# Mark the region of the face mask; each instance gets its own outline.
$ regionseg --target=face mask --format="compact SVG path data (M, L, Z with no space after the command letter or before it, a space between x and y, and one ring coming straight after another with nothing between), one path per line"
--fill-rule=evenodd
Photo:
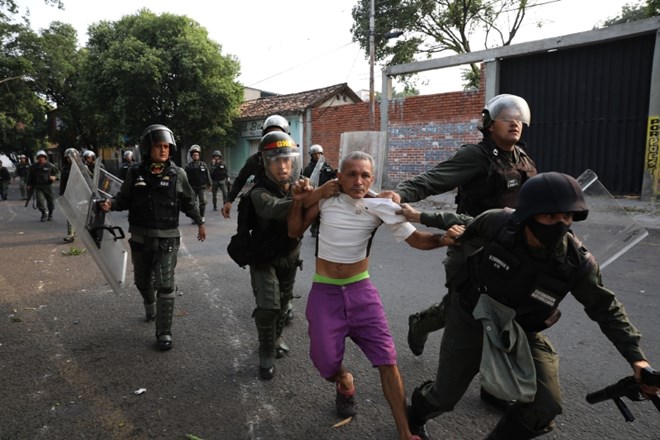
M533 234L541 244L550 249L554 249L563 238L570 228L570 226L562 222L558 222L551 225L542 224L530 218L526 223Z

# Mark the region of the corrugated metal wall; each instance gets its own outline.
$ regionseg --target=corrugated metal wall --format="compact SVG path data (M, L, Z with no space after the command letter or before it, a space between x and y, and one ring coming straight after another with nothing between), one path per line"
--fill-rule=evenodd
M532 114L531 126L524 135L530 153L541 171L557 170L577 177L584 170L590 168L597 173L601 182L615 195L640 194L642 179L655 34L555 52L506 59L501 62L500 79L500 93L511 93L524 97L529 103Z

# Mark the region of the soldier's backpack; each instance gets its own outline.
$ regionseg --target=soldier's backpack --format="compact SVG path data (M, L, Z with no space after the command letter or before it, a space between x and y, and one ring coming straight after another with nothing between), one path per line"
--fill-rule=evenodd
M257 215L252 203L251 190L242 195L238 205L237 228L237 233L231 237L230 241L227 247L227 251L229 255L240 267L272 260L277 255L277 249L274 245L272 238L268 236L268 231L259 231L257 227Z

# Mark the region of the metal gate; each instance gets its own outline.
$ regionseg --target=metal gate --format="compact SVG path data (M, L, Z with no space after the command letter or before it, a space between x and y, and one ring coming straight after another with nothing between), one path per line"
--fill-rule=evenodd
M540 171L554 170L577 176L587 169L593 169L610 192L617 195L640 194L643 176L645 147L655 34L641 36L551 52L502 59L500 66L500 93L510 93L525 97L532 111L531 127L523 134L528 148Z

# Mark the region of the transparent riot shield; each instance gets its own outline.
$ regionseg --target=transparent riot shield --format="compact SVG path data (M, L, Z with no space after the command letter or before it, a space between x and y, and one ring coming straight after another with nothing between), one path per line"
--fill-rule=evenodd
M310 183L316 188L319 184L320 173L322 168L325 163L325 159L323 155L321 155L314 168L310 176Z
M585 221L573 223L572 228L599 263L601 269L603 269L647 236L648 232L629 215L598 179L596 173L591 170L585 170L577 179L584 193L589 209L589 215Z
M375 180L371 186L371 190L376 193L381 191L383 180L384 165L386 161L386 137L384 132L378 131L363 131L359 132L346 132L341 134L340 141L340 161L351 152L356 151L362 151L368 153L374 158L375 172Z
M98 209L96 202L104 197L98 190L100 166L96 167L94 178L90 178L86 170L81 168L77 160L73 160L65 194L56 199L57 205L78 232L78 237L83 243L114 292L118 293L126 286L125 279L128 255L124 240L124 234L120 227L113 224L109 213L105 213Z

